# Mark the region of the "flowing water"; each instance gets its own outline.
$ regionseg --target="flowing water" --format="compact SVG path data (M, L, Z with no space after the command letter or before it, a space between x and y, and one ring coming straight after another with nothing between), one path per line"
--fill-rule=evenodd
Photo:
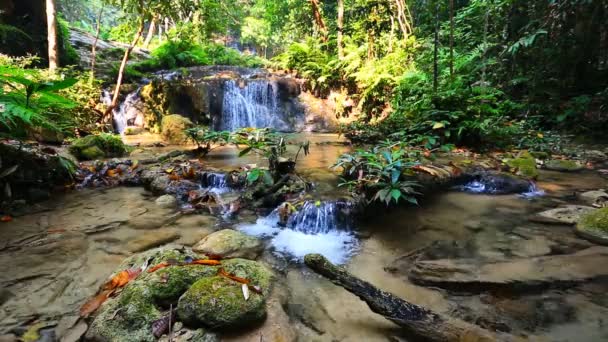
M143 127L144 122L143 111L143 104L140 95L141 88L139 88L135 91L128 94L123 102L117 107L119 108L113 110L113 116L114 128L117 133L123 134L128 126L134 126ZM104 89L101 100L106 105L110 105L112 101L112 93Z
M2 284L0 320L1 333L39 319L63 322L74 318L82 302L93 294L104 280L127 255L159 245L192 245L209 233L227 225L264 239L268 251L262 259L277 268L280 279L276 283L287 292L287 304L283 307L292 319L290 326L302 340L335 341L383 341L402 334L396 326L370 311L358 298L312 273L300 262L305 253L322 253L334 262L343 264L351 273L401 297L445 314L457 315L478 323L500 312L500 318L517 332L525 332L553 341L599 341L608 339L608 327L603 323L608 312L608 304L605 295L608 284L602 283L565 290L554 290L522 297L497 297L491 294L476 296L455 296L440 290L413 285L401 270L407 268L409 261L404 254L444 241L443 257L465 257L480 260L509 257L530 257L543 254L550 245L550 238L576 239L570 227L541 225L528 222L529 215L564 203L573 191L606 188L606 180L591 172L572 174L544 171L534 191L544 190L544 196L524 197L518 194L494 196L477 192L485 185L475 184L466 187L478 190L468 192L453 190L423 197L420 207L406 207L374 213L366 221L352 222L350 214L350 204L341 200L344 195L338 187L338 175L329 168L339 154L349 149L336 135L310 135L294 134L289 138L295 141L306 139L313 141L312 154L298 163L301 174L314 181L313 199L302 203L290 217L285 226L278 225L278 211L253 221L245 217L227 221L208 215L175 216L174 211L157 207L151 194L139 188L119 188L103 190L83 190L66 194L39 206L39 212L15 218L13 222L2 224L0 231L0 280ZM213 152L208 158L208 166L228 171L246 163L263 162L252 156L239 160L233 148L227 147ZM223 173L207 173L200 186L222 195L230 192Z

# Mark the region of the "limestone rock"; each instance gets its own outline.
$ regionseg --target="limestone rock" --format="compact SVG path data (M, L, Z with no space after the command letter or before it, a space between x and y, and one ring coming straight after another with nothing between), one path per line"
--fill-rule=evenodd
M273 276L271 272L259 263L250 260L238 259L223 261L222 266L227 272L236 276L250 280L252 286L257 286L261 288L261 294L250 290L250 298L246 301L242 292L242 284L222 276L207 277L199 280L190 287L178 301L178 317L186 323L195 325L203 324L212 328L240 327L259 322L266 317L266 298L270 292Z
M580 236L592 242L604 245L608 245L608 207L596 210L582 216L576 227L576 233Z
M231 229L225 229L206 236L193 247L194 251L198 253L209 253L219 255L225 258L238 258L253 259L257 258L263 249L262 243L259 239Z
M183 144L187 142L187 136L185 135L184 130L193 127L193 123L187 118L183 116L176 114L171 114L163 117L161 124L161 134L164 140L172 144Z
M165 195L158 197L155 202L159 207L167 209L173 209L178 206L177 205L177 199L172 195Z
M573 172L583 170L584 166L577 162L572 160L567 160L556 159L550 160L545 162L544 167L549 170L555 171L566 172Z
M176 240L180 238L180 234L174 231L170 230L166 230L164 231L155 231L147 232L134 240L129 242L129 250L132 252L140 252L148 250L168 243Z
M579 221L582 215L586 214L595 210L595 208L586 206L574 205L567 205L565 206L545 211L544 211L531 218L532 221L544 223L570 224L574 224Z
M581 194L579 196L580 199L590 205L595 205L593 204L600 206L604 203L608 201L608 192L601 190L594 190L592 191L588 191Z

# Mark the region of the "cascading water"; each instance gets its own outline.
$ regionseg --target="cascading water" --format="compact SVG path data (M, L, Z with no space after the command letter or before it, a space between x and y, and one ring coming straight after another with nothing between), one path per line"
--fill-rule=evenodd
M118 108L113 110L113 119L116 132L123 134L128 126L137 126L142 127L144 123L143 120L143 114L141 110L142 104L140 96L140 87L137 90L127 95L124 102L120 104ZM110 105L112 101L112 96L110 92L105 89L102 94L101 101L106 105Z
M259 128L270 127L279 130L289 130L289 126L286 122L282 120L278 108L278 91L275 83L264 80L256 80L242 81L247 83L243 85L233 80L225 81L223 102L220 128L223 130L234 131L240 128L249 127Z
M226 179L228 175L221 173L207 172L202 176L201 183L202 187L208 190L217 194L220 194L228 192L231 190Z
M518 194L524 197L534 197L543 195L545 193L532 181L526 181L508 176L493 174L482 174L461 185L456 187L458 190L470 193L481 194L499 195L508 194Z
M242 225L238 228L247 234L262 237L272 237L271 242L277 254L300 262L307 253L321 253L332 262L341 264L346 262L357 248L358 242L350 229L349 215L351 208L351 204L347 202L336 201L321 203L307 202L296 212L290 216L285 227L279 226L279 209L275 209L269 216L258 219L256 224Z

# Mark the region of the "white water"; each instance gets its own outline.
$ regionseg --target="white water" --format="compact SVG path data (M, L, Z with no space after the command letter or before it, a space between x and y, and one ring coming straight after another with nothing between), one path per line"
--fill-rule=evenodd
M202 187L206 189L211 192L218 194L222 194L230 191L232 189L228 185L226 180L227 174L208 172L203 175L202 183Z
M128 126L134 126L143 127L143 114L140 109L142 105L140 95L140 87L137 90L127 95L125 99L118 108L113 110L113 116L114 126L117 133L123 134ZM104 89L101 100L106 105L110 105L112 101L112 96L110 92Z
M274 248L276 254L295 261L301 261L307 253L320 253L334 263L343 264L353 255L358 246L358 242L354 235L348 230L349 225L339 211L349 205L341 202L328 202L318 205L313 202L306 202L301 209L290 217L286 227L280 227L278 223L279 219L278 210L273 211L269 216L258 219L256 223L240 225L239 229L245 233L254 236L271 238L271 244Z
M282 120L278 108L278 92L276 83L260 80L241 81L246 84L240 84L233 80L225 81L224 90L224 96L222 109L221 122L220 126L222 130L234 131L240 128L249 127L259 128L270 127L280 130L289 130L289 125Z

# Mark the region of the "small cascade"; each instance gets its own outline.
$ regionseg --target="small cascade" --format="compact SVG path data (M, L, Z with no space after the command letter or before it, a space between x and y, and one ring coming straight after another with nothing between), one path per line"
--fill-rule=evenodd
M358 241L350 229L350 214L352 207L351 203L338 201L330 202L307 202L296 212L290 216L285 227L279 226L279 209L275 209L269 216L258 219L256 224L242 225L238 228L247 234L262 237L269 237L277 255L296 261L301 261L307 253L321 253L331 261L340 264L345 263L357 249Z
M137 90L127 95L124 102L117 108L113 110L113 115L114 127L117 133L123 134L128 126L134 126L143 127L144 122L144 117L141 109L142 107L142 102L140 96L140 87ZM102 93L101 101L106 105L110 105L112 102L112 96L110 91L104 90Z
M244 85L240 84L233 80L228 80L224 86L224 95L220 127L223 130L234 131L240 128L249 127L259 128L270 127L279 130L289 130L289 125L282 120L278 108L278 92L276 83L263 80L248 80Z
M228 177L227 175L222 173L207 172L202 176L201 183L202 187L214 193L219 194L225 193L230 191L231 189L229 186L226 178Z
M456 187L456 189L465 192L477 194L504 195L502 194L519 194L524 197L536 197L544 194L544 192L537 187L536 183L508 175L496 174L488 174L477 175L468 181Z

